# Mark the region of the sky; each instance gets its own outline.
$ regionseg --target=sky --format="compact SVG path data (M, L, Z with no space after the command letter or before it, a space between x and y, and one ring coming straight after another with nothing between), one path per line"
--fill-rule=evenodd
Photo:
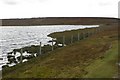
M118 18L118 3L120 0L0 0L0 19L17 18L24 18L41 17L113 17Z

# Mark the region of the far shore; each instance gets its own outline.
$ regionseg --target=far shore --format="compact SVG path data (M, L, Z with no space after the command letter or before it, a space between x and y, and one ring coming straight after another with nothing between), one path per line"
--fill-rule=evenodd
M96 25L105 24L109 24L115 22L113 23L117 23L117 20L120 20L117 18L103 17L48 17L44 18L30 18L18 19L20 18L16 19L1 19L2 21L2 26L32 26L47 25Z

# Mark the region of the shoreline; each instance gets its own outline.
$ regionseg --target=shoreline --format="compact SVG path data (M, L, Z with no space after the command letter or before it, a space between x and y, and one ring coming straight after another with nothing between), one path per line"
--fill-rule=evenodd
M20 55L20 50L22 49L25 54L26 51L26 54L32 54L29 56L25 58L29 59L27 60L30 61L28 60L38 56L39 55L39 48L40 46L38 45L30 45L32 46L27 46L17 49L15 49L11 52L7 53L8 55L9 56L13 57L16 53L17 51L19 54ZM87 28L79 29L65 30L67 31L54 32L47 35L49 37L54 38L54 37L50 35L58 33L68 32L75 31L86 32L87 29L87 32L90 28L90 30L95 29L100 27L97 26L95 27ZM51 48L52 46L48 44L49 45L45 45L41 46L41 47L41 48L45 48L46 49L41 52L44 54L51 52ZM56 41L54 45L53 44L54 48L59 48L63 46L61 45L62 46L58 45L59 44L60 44L62 43L57 43L57 46L56 43ZM8 67L8 64L3 66L4 68ZM17 63L16 62L15 60L15 64L17 64L20 64L17 62ZM16 60L18 61L20 60L20 57L20 56L18 58L19 60ZM33 56L35 53L37 56ZM33 50L31 53L31 48ZM7 58L9 59L11 57ZM50 42L52 41L47 41ZM66 44L68 45L67 42ZM31 57L30 59L29 57ZM34 52L34 50L35 50L35 51ZM37 50L37 51L36 52L36 50ZM13 55L13 53L14 53L14 54ZM16 66L17 65L15 65L15 66ZM16 58L16 59L17 59L17 58Z

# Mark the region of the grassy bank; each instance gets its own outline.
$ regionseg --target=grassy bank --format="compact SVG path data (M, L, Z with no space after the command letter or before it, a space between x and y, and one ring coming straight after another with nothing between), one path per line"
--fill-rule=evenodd
M98 33L95 33L95 34L88 37L79 41L77 41L64 47L58 48L53 51L50 52L41 56L34 58L29 61L15 66L10 68L5 68L3 71L3 78L87 78L93 77L91 78L113 78L117 73L117 67L116 62L117 64L117 60L118 50L117 52L118 47L117 43L118 37L118 33L117 28L115 24L111 25L102 25L101 28L103 30ZM82 33L86 31L94 31L94 29L86 29L84 30L75 30L62 32L50 34L51 37L59 39L59 37L64 35L68 41L65 41L69 43L69 36L77 34L78 32ZM61 40L57 41L59 42L63 41Z
M118 67L117 63L118 59L118 51L117 53L118 49L118 42L116 41L111 44L112 46L113 47L104 53L106 54L102 57L105 57L102 59L98 59L94 61L92 62L94 63L92 63L84 69L88 72L90 72L88 74L83 76L83 77L88 78L103 78L101 77L106 78L110 77L109 78L113 77L113 78L117 77L118 71Z
M67 45L68 45L77 41L87 38L87 37L92 35L93 34L97 34L95 33L99 32L99 28L98 27L94 28L88 28L75 30L69 31L64 31L64 33L62 32L53 33L47 36L54 38L56 38L56 40L53 40L53 42L56 42L54 46L53 44L53 49L55 50L57 48L63 47L63 36L65 37L65 41L64 44ZM36 54L36 56L39 56L40 54L40 45L30 45L32 46L28 46L17 49L15 49L11 52L9 52L7 57L9 62L8 61L7 65L4 65L3 68L5 68L9 66L9 65L13 63L18 64L20 61L21 63L21 58L22 56L23 61L25 59L29 60L27 59L31 59L35 57L34 55ZM51 51L52 51L52 45L46 44L48 45L41 46L41 54L43 55ZM23 55L25 51L26 52L30 54L29 56L24 56L26 55L18 56L18 57L14 56L17 54L18 55L18 53L21 55L21 52ZM52 41L52 40L48 42L51 43L52 43ZM62 46L58 45L61 44L62 44ZM72 38L74 39L71 39Z

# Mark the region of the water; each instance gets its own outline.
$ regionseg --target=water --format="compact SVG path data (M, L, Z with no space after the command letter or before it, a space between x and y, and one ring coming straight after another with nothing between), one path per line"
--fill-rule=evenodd
M11 26L8 26L0 27L0 35L1 33L0 38L0 58L3 58L3 60L0 60L0 66L3 65L4 65L8 62L7 57L6 58L8 52L10 52L14 49L15 49L27 46L34 45L39 45L39 42L42 42L43 46L45 43L46 45L48 41L52 39L51 37L47 37L48 34L55 32L59 32L67 30L80 29L88 27L98 27L98 25L85 26L79 25L49 25L47 26L13 26L15 27Z

